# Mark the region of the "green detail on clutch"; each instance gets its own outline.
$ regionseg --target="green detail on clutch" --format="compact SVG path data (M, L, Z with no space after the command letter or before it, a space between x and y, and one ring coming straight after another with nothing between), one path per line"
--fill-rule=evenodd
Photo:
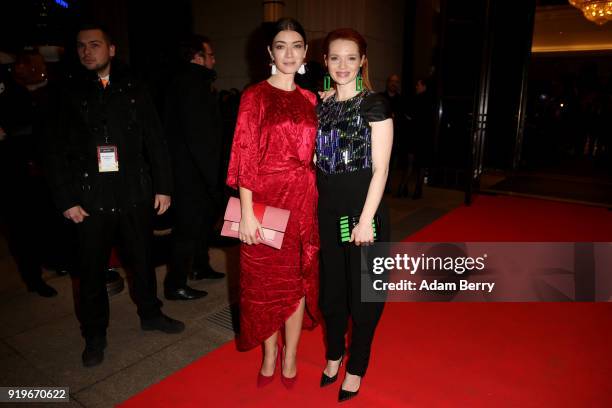
M352 230L359 221L359 216L342 216L338 218L339 235L338 237L340 244L348 243L350 240ZM375 241L377 240L377 226L379 226L380 220L377 214L372 221L373 233Z

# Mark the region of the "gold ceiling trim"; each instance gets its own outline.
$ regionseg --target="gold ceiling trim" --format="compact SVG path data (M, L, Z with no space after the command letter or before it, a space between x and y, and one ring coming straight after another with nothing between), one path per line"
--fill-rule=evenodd
M612 50L612 44L579 44L577 45L548 46L536 46L532 47L532 53L544 53L565 52L588 51L605 51Z

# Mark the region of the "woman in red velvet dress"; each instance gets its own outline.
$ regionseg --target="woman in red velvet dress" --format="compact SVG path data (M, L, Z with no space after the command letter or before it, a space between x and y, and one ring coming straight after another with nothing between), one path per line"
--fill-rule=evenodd
M239 232L242 243L240 253L240 332L238 343L240 349L245 350L264 344L263 362L258 377L258 385L263 386L271 381L275 373L277 356L282 355L281 381L290 389L297 377L296 355L301 329L315 327L318 319L318 258L319 240L316 213L317 196L313 160L317 122L315 110L316 98L313 94L297 86L294 81L295 73L301 70L307 47L303 29L296 20L282 19L277 22L273 40L268 48L272 61L272 75L268 79L248 88L242 96L230 159L227 181L228 186L239 189L242 215ZM253 212L253 202L290 210L290 216L281 250L260 243L261 227ZM279 332L284 326L284 348L278 348Z

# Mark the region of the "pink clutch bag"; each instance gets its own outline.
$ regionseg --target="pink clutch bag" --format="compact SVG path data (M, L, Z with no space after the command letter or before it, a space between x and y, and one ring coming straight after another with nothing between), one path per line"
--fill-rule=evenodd
M253 209L256 217L262 226L264 236L261 242L262 243L277 249L281 248L289 217L290 211L261 204L253 203ZM235 238L239 238L239 225L241 218L241 213L240 200L234 197L230 197L225 213L223 226L221 231L221 235Z

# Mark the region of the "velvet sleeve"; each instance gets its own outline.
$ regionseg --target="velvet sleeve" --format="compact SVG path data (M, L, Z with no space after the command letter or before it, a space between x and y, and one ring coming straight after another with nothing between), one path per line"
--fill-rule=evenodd
M311 103L313 107L316 107L318 102L318 100L317 96L313 93L307 90L302 88L298 88L304 97Z
M259 153L261 120L260 103L258 96L254 89L247 89L243 94L241 99L231 151L226 184L232 188L236 189L242 187L252 191L258 191L258 170L260 158Z
M379 93L373 93L365 97L361 106L361 112L364 118L369 122L376 122L385 120L392 117L392 112L390 104L387 98Z

